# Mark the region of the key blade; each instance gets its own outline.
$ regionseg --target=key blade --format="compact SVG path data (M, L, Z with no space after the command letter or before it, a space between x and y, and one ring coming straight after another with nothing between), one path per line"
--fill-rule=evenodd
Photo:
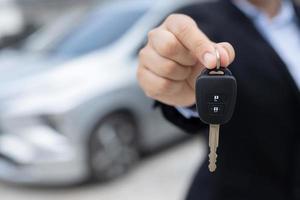
M217 125L211 124L209 128L209 146L212 148L217 148L219 144L219 137L220 125Z
M210 172L214 172L216 170L217 166L216 164L217 160L217 148L219 144L219 135L220 125L210 125L209 132L209 145L210 149L209 160L209 168Z
M217 168L216 164L210 163L209 166L209 170L211 173L215 172Z

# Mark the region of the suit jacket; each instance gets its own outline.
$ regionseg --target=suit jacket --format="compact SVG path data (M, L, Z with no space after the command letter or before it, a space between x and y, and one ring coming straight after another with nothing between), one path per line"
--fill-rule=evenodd
M224 0L213 3L198 4L184 8L178 12L191 16L198 24L201 29L214 41L219 42L227 41L234 45L237 55L235 60L230 68L237 80L238 86L237 104L232 120L227 124L221 127L220 134L220 143L218 151L218 170L213 174L209 174L206 164L199 171L188 194L188 200L264 200L268 199L279 200L300 199L300 127L300 93L286 66L271 46L260 34L249 19L229 1ZM199 119L186 119L173 107L159 103L165 117L171 122L190 133L197 133L208 125L201 123ZM300 18L299 10L295 7L299 20Z

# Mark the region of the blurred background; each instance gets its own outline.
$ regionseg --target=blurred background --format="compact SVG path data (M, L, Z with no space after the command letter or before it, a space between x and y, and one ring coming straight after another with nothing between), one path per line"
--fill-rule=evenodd
M0 175L0 197L6 200L33 199L93 199L116 200L120 199L141 200L179 200L183 199L195 170L206 155L205 146L201 138L192 138L165 121L158 110L153 110L153 101L147 98L139 88L135 76L138 52L146 42L147 32L162 22L166 16L180 8L193 2L193 0L121 0L117 1L90 0L0 0Z

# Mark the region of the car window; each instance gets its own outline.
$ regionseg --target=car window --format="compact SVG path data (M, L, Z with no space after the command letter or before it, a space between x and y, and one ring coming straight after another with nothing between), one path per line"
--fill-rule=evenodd
M134 9L121 10L119 9L114 11L110 10L102 11L93 13L86 18L81 25L76 28L60 41L58 46L51 50L53 53L64 56L76 56L91 52L97 49L105 47L111 44L121 37L128 29L132 27L137 20L146 12L146 9Z
M86 15L86 11L81 9L76 9L65 14L57 20L55 20L55 22L49 24L43 27L34 33L25 40L21 49L25 51L31 52L35 52L46 53L54 46L56 46L58 40L62 38L78 25L79 22L81 21L82 17Z

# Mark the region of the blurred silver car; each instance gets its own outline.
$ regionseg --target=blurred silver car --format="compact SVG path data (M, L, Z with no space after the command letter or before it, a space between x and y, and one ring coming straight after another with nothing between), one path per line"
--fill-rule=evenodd
M103 181L112 179L128 171L143 153L152 151L166 144L184 137L184 134L164 120L159 112L152 109L153 101L147 98L139 88L135 78L138 52L145 42L147 32L162 21L165 16L183 4L181 1L167 1L159 2L138 0L109 5L100 10L110 15L96 15L99 25L104 24L106 28L93 27L99 37L77 44L78 39L84 37L91 31L79 29L83 33L78 35L76 31L70 34L71 39L61 47L59 51L48 52L63 52L68 55L80 55L88 49L101 49L83 57L71 60L66 63L52 62L48 59L36 58L37 51L31 52L31 57L11 57L9 61L0 61L0 121L1 125L0 142L0 180L17 183L51 185L65 185L77 183L93 178Z

